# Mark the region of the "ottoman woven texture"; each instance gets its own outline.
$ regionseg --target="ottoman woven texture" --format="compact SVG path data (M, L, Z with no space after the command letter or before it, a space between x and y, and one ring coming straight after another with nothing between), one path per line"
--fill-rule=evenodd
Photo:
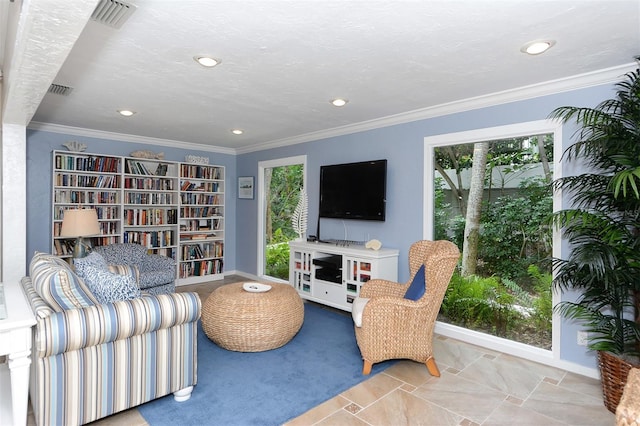
M258 352L278 348L289 342L301 328L304 316L304 309L302 300L294 288L287 284L270 284L272 288L268 292L257 293L245 291L242 287L244 283L235 283L222 286L213 291L203 304L201 317L203 330L209 339L224 349L242 352Z

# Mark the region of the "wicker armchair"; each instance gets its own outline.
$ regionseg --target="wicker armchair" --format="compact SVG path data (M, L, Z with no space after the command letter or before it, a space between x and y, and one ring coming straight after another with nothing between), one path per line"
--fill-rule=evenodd
M616 410L616 426L640 426L640 368L632 368L628 374L622 397Z
M440 377L440 373L433 356L432 341L435 323L446 290L461 253L455 244L445 240L433 241L425 241L413 243L409 252L410 280L404 284L384 280L374 279L366 283L361 290L359 298L354 302L354 320L357 314L356 310L361 309L361 322L356 318L355 335L364 361L363 374L369 374L373 364L390 359L409 359L425 364L432 375ZM405 292L423 263L425 267L426 290L423 296L415 301L404 298Z

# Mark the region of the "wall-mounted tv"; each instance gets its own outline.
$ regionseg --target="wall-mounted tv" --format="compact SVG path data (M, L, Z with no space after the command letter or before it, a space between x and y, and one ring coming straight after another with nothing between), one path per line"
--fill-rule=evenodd
M320 193L319 218L331 218L385 221L386 193L386 183L387 159L371 161L320 166Z

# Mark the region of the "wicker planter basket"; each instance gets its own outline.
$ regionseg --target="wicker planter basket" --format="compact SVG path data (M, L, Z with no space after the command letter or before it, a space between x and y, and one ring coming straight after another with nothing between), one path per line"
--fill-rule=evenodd
M599 351L598 356L603 392L604 404L608 410L615 414L617 407L622 396L627 379L627 376L631 368L640 366L628 362L617 356L607 352Z

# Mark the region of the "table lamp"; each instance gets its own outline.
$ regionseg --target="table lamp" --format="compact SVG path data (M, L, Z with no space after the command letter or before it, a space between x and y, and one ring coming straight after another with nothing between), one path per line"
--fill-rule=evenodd
M87 256L87 245L83 242L83 237L99 235L100 231L96 209L71 209L64 211L63 220L60 235L62 237L75 237L76 241L73 252L73 258L81 258Z

